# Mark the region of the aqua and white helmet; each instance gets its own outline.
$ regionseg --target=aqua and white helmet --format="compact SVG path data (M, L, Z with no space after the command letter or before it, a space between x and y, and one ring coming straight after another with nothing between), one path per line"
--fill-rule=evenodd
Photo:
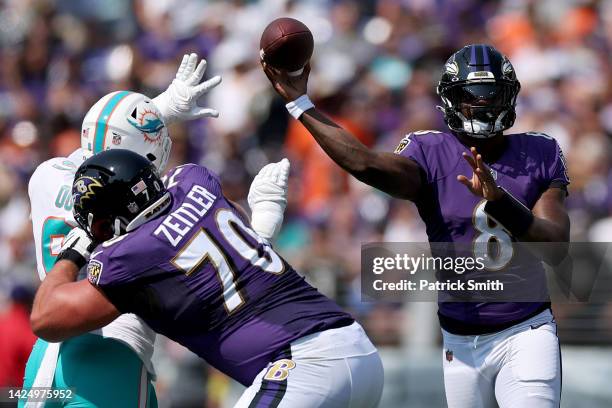
M149 159L162 173L167 163L172 144L160 112L151 99L142 94L128 91L117 91L106 95L99 100L87 113L82 124L81 145L86 159L97 153L110 149L125 149L133 151Z

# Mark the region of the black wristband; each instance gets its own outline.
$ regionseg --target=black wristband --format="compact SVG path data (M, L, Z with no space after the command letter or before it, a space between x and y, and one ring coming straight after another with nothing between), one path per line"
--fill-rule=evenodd
M529 209L502 187L498 187L504 192L500 199L493 201L487 201L484 207L484 212L513 236L519 237L525 234L531 225L534 219L533 213Z
M56 259L56 263L61 260L68 260L76 264L76 265L80 270L88 261L77 251L73 249L69 248L60 253Z

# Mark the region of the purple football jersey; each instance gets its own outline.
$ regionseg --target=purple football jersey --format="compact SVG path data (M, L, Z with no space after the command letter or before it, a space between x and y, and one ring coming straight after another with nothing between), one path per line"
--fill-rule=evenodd
M416 161L423 170L426 182L420 198L416 203L419 213L426 225L426 230L430 242L444 242L465 243L464 247L471 247L472 243L486 244L491 239L497 239L500 244L499 265L493 265L489 270L515 268L526 281L528 288L543 288L546 297L546 279L542 263L534 257L521 257L520 262L512 258L513 245L502 245L516 240L486 216L484 209L485 200L474 195L456 179L458 175L472 176L472 169L461 154L470 151L453 134L435 131L423 131L409 134L401 142L395 152ZM488 164L498 185L503 187L531 210L544 191L552 187L564 187L569 184L564 158L558 143L552 137L539 133L506 134L507 142L506 150L496 162ZM545 302L438 302L441 321L445 318L483 329L502 326L506 323L519 321L543 308Z
M88 277L91 283L101 288L120 311L137 314L154 330L185 346L221 371L245 385L249 385L258 373L294 340L319 331L351 324L354 320L337 305L303 280L271 247L251 229L248 222L224 196L217 177L206 168L195 165L184 165L171 170L166 182L172 201L170 208L156 218L131 232L97 246L88 265Z

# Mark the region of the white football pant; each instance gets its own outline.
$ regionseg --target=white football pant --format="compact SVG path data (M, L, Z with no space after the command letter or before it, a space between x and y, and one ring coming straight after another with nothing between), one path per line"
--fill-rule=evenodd
M377 407L383 388L383 367L378 353L359 324L354 323L349 326L316 333L292 342L284 357L278 358L259 373L251 386L245 390L235 408L269 407L274 408L372 408Z
M559 343L556 333L556 324L550 311L546 310L530 319L497 333L476 336L454 335L443 330L443 348L442 358L446 396L448 408L487 408L491 407L510 408L558 408L560 404L561 384L561 363Z

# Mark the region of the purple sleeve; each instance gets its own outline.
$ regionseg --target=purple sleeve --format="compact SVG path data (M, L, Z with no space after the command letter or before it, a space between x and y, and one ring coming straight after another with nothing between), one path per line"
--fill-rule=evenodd
M564 188L571 183L567 171L565 158L561 149L556 140L554 140L554 146L547 165L549 188Z
M105 250L89 261L87 268L87 276L90 283L102 290L111 303L122 313L135 313L137 306L146 303L147 297L143 295L146 288L141 279L145 274L131 260L129 262L123 257L112 251Z
M93 253L96 256L90 260L87 267L87 276L89 281L95 286L102 288L117 286L128 283L134 280L133 268L128 268L122 257L117 255L114 251L99 246ZM101 249L101 253L95 253ZM131 269L132 273L127 272Z
M404 137L396 148L394 152L395 153L415 161L422 169L428 183L432 182L433 178L431 176L424 151L421 143L415 135L414 133L410 133Z

